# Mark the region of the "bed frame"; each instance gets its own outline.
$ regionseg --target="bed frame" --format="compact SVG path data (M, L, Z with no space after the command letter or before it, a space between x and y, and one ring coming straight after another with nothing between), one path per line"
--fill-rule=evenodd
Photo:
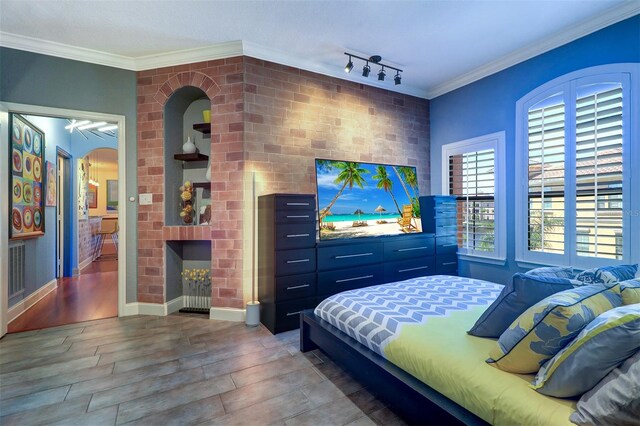
M396 413L411 424L465 425L487 425L488 423L374 352L345 334L314 314L312 309L300 313L300 348L302 352L319 349L325 353L336 363L364 385L370 392L383 401Z

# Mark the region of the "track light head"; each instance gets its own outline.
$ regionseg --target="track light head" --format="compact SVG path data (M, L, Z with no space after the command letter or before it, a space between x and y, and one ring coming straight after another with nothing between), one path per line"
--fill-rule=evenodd
M384 81L385 77L384 67L382 67L378 74L378 80L380 81Z
M399 72L395 75L394 80L395 85L400 85L401 83L401 77L399 73Z
M350 73L352 70L354 66L350 56L347 64L344 69L346 73Z
M364 77L368 77L370 73L371 69L367 61L367 63L363 68L362 76Z

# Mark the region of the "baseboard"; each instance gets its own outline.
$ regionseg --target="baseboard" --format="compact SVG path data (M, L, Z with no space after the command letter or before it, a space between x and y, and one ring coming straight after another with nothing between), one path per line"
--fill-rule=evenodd
M39 301L51 292L57 288L57 279L54 279L49 282L28 296L24 299L17 303L8 310L8 324L14 320Z
M166 304L160 304L148 303L138 302L138 314L143 315L167 316L167 308Z
M78 274L81 274L82 270L84 269L92 263L93 261L92 256L81 263L80 264L78 268Z
M184 307L184 301L183 296L180 296L166 303L166 308L167 314L171 314L178 311L182 308Z
M229 321L242 322L245 320L245 309L229 308L219 308L211 307L210 310L210 319Z

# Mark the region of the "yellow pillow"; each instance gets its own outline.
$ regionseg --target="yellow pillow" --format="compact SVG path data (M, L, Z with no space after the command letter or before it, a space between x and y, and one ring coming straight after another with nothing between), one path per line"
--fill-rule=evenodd
M640 303L640 279L635 279L625 281L620 283L621 289L622 301L623 305L628 305Z
M487 362L503 370L515 373L536 373L542 364L553 357L577 335L589 323L602 313L622 304L619 282L610 287L600 284L583 286L557 293L542 300L525 311L500 337L496 345L490 352Z

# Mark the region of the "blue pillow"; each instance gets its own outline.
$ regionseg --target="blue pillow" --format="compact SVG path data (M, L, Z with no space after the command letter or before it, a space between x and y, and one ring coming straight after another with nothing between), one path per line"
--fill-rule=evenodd
M546 277L563 278L572 279L574 275L572 267L540 267L527 271L526 274L529 275L542 277Z
M610 266L588 269L583 271L576 275L575 279L584 283L585 284L602 284L618 282L633 279L638 269L638 264L632 265L624 265Z
M572 397L581 395L592 388L613 369L640 349L640 304L634 304L615 308L602 313L587 325L576 338L544 365L538 372L532 384L533 389L543 394L556 397Z
M527 309L543 299L558 292L574 288L574 284L569 279L538 276L516 273L505 286L500 295L487 309L468 332L472 336L497 338Z

